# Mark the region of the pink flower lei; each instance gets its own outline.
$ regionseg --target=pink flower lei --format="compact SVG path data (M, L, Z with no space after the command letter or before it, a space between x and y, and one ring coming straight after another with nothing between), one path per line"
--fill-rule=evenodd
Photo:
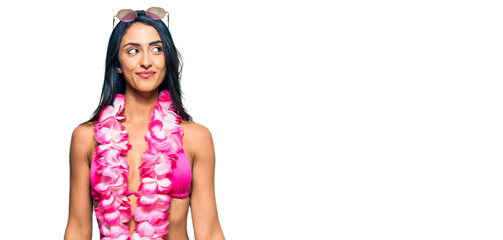
M95 194L94 199L98 201L98 206L94 209L99 222L101 232L104 236L103 240L124 240L128 239L135 240L162 239L168 232L168 209L172 198L168 194L171 189L171 182L168 178L172 173L172 169L175 165L183 144L182 140L183 130L179 125L181 117L176 113L169 94L168 90L161 90L157 102L152 113L145 138L147 142L148 150L142 155L143 161L139 168L141 176L141 182L138 192L130 192L127 186L127 181L129 174L129 166L125 156L131 146L128 142L128 132L119 120L124 119L125 115L118 115L123 111L125 103L125 96L121 94L116 95L112 106L105 107L94 127L96 141L100 144L96 149L94 159L98 165L96 172L96 184L92 190ZM137 205L133 212L133 217L138 223L135 229L135 233L129 236L129 228L126 224L131 219L131 207L128 196L134 193L137 198Z

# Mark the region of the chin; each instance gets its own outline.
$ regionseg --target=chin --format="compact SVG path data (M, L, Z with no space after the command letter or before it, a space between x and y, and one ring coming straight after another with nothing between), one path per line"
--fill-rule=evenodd
M140 83L137 82L136 86L130 86L130 88L136 91L141 92L147 93L150 92L157 90L159 88L160 84L157 84L153 82L151 83L144 83L146 82Z

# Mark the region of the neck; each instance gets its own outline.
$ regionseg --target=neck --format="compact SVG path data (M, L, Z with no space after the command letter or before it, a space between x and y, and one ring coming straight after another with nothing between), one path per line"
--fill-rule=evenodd
M159 90L157 89L151 92L139 92L132 89L126 87L125 96L126 99L124 109L122 115L126 115L126 121L133 123L146 123L150 121L150 117L157 102L159 95Z

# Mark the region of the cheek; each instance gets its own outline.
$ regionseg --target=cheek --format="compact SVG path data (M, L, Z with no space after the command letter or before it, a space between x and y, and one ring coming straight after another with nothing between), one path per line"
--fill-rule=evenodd
M164 60L160 60L156 63L157 65L157 69L164 74L166 73L167 69L167 67Z
M159 59L157 59L159 60L155 62L157 62L157 67L160 69L164 68L165 69L166 67L164 57Z
M120 55L119 56L119 62L123 70L127 71L133 69L134 69L135 65L137 64L137 60L135 58L124 56L126 55L122 54Z
M134 59L129 59L131 60L128 60L123 63L125 65L123 65L126 70L131 70L135 69L136 65L137 65L135 61L132 60Z

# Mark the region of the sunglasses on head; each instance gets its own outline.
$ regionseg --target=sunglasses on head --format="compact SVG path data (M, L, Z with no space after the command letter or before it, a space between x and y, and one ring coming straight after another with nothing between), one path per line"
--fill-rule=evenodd
M165 11L163 8L159 7L151 7L145 11L147 16L155 20L159 20L163 18L167 15L167 25L169 29L169 12ZM116 16L119 21L126 22L130 22L134 20L137 16L137 12L131 9L123 9L118 11L118 13L114 16L113 21L113 25L115 28L115 18Z

